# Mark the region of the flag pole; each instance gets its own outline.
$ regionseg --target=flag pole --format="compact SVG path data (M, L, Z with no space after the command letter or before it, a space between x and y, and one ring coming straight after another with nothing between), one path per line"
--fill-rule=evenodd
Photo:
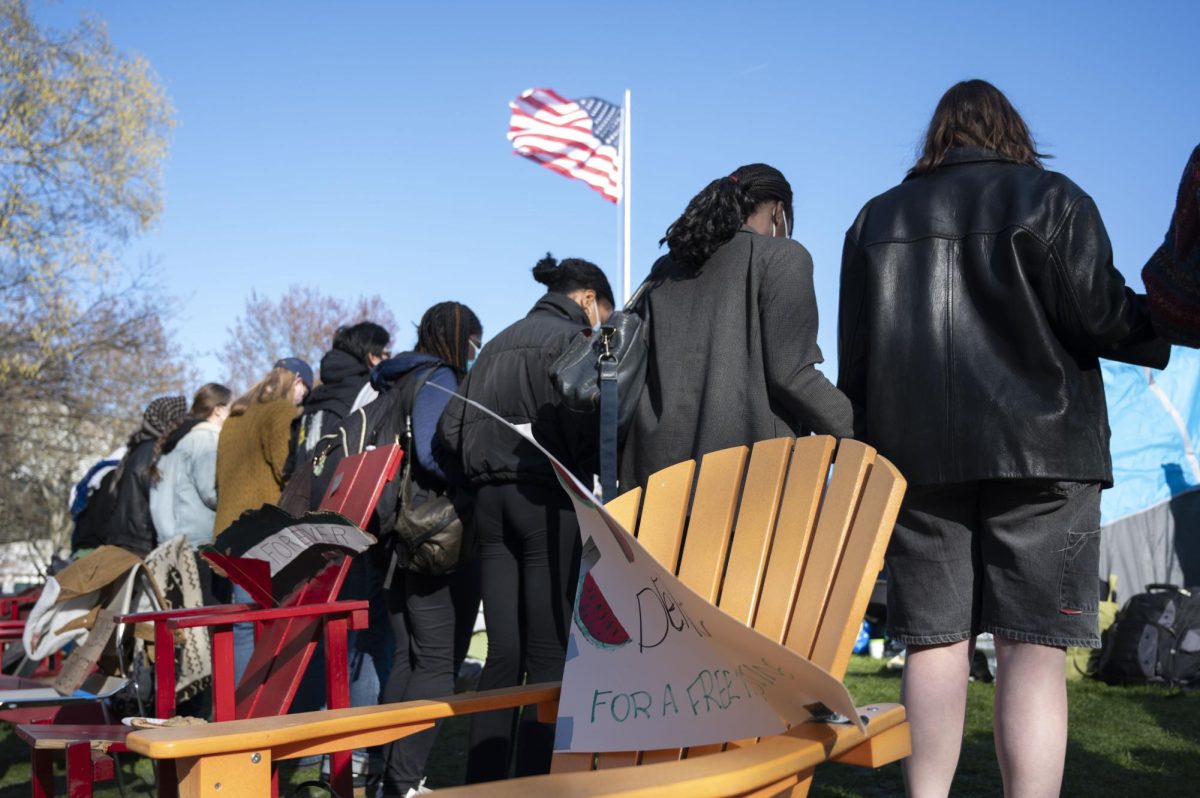
M624 107L622 117L622 169L623 241L622 246L623 278L623 290L624 302L628 302L631 295L631 148L631 91L627 89L624 95Z

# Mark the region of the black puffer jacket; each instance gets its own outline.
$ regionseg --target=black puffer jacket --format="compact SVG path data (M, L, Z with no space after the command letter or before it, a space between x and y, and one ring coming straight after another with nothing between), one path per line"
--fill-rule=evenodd
M596 417L566 410L549 377L549 367L576 333L591 325L579 304L561 294L549 293L541 297L526 317L510 326L486 344L460 388L461 393L487 407L515 425L531 425L535 438L588 485L596 468L598 429ZM441 417L435 455L441 460L449 458L442 470L453 469L455 459L471 484L519 482L558 485L547 460L529 442L476 409L457 401L451 401Z
M150 438L141 441L131 448L119 469L119 478L114 486L115 502L111 518L108 522L105 543L122 547L143 557L157 546L157 535L150 512L149 501L150 483L149 470L153 462L156 439Z
M1109 357L1163 367L1170 349L1152 336L1143 296L1134 295L1113 265L1111 245L1094 201L1064 175L1012 162L982 148L954 148L936 172L909 180L868 202L847 234L842 267L839 328L839 387L865 411L855 417L858 436L877 446L913 484L946 483L1002 478L1048 478L1112 483L1108 418L1098 358Z
M366 364L349 354L338 350L331 350L322 357L320 365L321 384L314 388L305 400L301 412L293 422L288 456L283 473L289 477L299 465L314 456L317 443L322 436L330 434L350 412L355 400L370 377L370 370Z

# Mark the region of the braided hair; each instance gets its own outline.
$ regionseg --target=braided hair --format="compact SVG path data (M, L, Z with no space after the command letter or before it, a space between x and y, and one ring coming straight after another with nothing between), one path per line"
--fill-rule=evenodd
M793 196L791 186L780 171L766 164L757 163L739 167L731 174L711 182L691 200L681 216L669 226L659 245L667 242L673 262L691 271L697 271L720 246L732 239L742 225L762 202L779 201L784 204L787 220L793 220Z
M439 303L429 308L422 317L418 327L418 336L415 351L436 356L456 371L460 377L465 374L468 357L470 335L482 336L482 325L475 313L467 306L461 303L449 301Z
M604 300L611 306L615 307L613 292L606 276L600 268L591 262L578 258L568 258L558 262L549 252L531 270L536 281L545 285L551 293L568 294L580 290L592 289L599 300Z

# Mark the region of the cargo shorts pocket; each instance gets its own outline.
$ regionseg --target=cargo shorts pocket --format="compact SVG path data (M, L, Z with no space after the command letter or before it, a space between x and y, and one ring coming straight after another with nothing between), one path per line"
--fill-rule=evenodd
M1083 532L1068 531L1059 585L1059 611L1066 614L1094 614L1098 611L1099 587L1100 529Z

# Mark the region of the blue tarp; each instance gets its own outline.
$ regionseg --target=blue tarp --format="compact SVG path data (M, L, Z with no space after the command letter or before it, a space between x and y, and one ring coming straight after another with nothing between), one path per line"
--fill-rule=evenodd
M1115 487L1102 493L1102 526L1170 500L1174 496L1200 487L1200 466L1191 447L1193 442L1200 440L1200 403L1197 398L1200 387L1200 350L1174 346L1169 366L1162 371L1105 361L1102 368L1112 434L1111 445Z

